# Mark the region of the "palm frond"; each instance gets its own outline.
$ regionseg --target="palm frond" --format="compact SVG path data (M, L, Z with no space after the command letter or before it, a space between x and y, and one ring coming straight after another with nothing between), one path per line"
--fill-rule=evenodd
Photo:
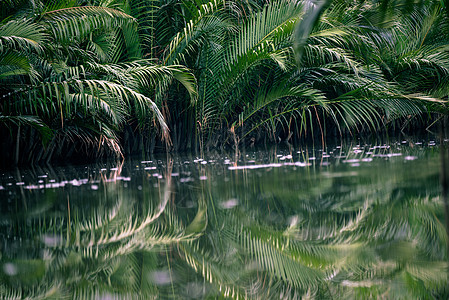
M36 23L31 19L26 19L22 20L12 20L3 25L0 26L0 52L5 52L8 50L19 50L22 52L28 52L32 51L39 54L42 54L44 46L42 45L48 40L48 36L45 31L45 28L41 25Z
M60 82L46 83L27 92L28 96L30 97L26 106L37 112L41 110L38 104L33 97L38 92L42 93L42 99L45 109L44 113L48 115L55 114L60 114L62 123L65 114L69 115L73 112L80 110L86 112L91 110L95 111L99 110L105 113L118 125L124 120L122 116L126 113L135 110L136 116L143 121L149 116L154 114L163 134L163 138L169 140L168 128L160 111L154 102L146 96L128 87L113 82L102 80L73 80ZM56 102L49 103L47 97L50 99L56 98ZM76 89L78 93L73 93L69 90L73 88Z
M135 19L121 11L105 7L85 6L81 7L75 7L67 8L46 12L42 15L40 21L43 25L48 26L53 38L60 43L67 43L75 39L82 39L86 37L91 33L97 30L103 29L105 31L123 27L136 21Z
M228 47L223 50L215 51L211 50L212 57L207 62L207 69L205 75L202 79L208 88L204 92L201 102L204 103L201 123L206 124L210 123L207 119L211 112L217 112L224 118L235 114L239 95L246 94L247 89L251 89L251 84L248 80L256 69L266 62L275 62L278 67L285 70L289 53L283 46L287 44L296 22L301 15L302 11L301 5L292 1L279 1L266 6L261 12L253 14L239 29L232 39Z
M315 3L305 3L308 4L305 8L305 14L302 20L296 25L295 36L294 51L295 49L295 57L298 67L301 62L301 60L303 49L310 34L315 25L317 24L321 15L328 6L330 1L324 0Z
M244 111L241 125L246 124L248 121L252 123L250 119L254 117L257 121L251 127L249 131L245 132L245 136L249 134L254 130L261 126L270 120L273 120L274 116L268 116L260 113L266 110L270 107L274 108L278 107L280 108L275 110L280 112L276 114L275 119L285 114L297 115L302 113L304 109L310 108L314 106L318 106L327 110L327 101L325 96L320 91L308 88L304 85L300 85L292 87L286 84L281 84L269 87L268 89L262 89L255 100L251 104L250 109Z
M217 35L224 32L226 27L231 25L222 19L215 16L214 14L221 9L223 5L222 1L213 0L208 3L201 6L194 18L187 22L187 24L185 28L174 36L165 51L164 58L164 65L177 64L184 61L184 57L189 55L189 53L194 52L197 47L204 43L204 36L212 34Z
M33 69L28 57L15 51L5 51L2 53L0 53L0 80L3 80L11 76L24 75L28 75L32 77L36 77L36 73Z
M35 116L19 115L21 116L6 116L0 114L0 122L4 125L9 126L9 124L13 124L17 126L25 125L26 126L30 126L37 130L41 136L42 141L45 146L51 139L53 135L52 130L37 117Z

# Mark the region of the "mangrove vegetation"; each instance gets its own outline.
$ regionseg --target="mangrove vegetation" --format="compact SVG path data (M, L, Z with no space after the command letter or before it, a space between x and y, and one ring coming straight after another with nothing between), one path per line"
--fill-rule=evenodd
M0 4L0 126L2 165L25 164L89 157L120 156L164 150L209 149L218 147L299 141L312 137L323 141L328 138L382 131L431 128L448 111L446 103L449 93L449 21L444 1L426 1L405 5L400 1L358 1L334 0L313 16L317 4L304 0L245 1L233 0L3 0Z

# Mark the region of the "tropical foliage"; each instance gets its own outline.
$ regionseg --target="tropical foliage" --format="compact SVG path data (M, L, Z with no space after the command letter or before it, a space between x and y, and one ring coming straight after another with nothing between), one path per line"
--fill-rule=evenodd
M213 0L209 1L86 1L68 0L46 1L7 0L0 3L0 121L5 163L23 163L61 159L87 153L91 156L153 151L156 146L171 149L195 149L264 141L297 140L305 136L323 137L358 132L366 129L377 130L398 125L431 124L434 113L447 114L449 53L447 32L449 23L442 1L421 2L405 11L388 2L388 9L377 9L382 5L375 2L334 1L319 15L310 15L316 5L309 1L279 0L270 2Z
M96 151L98 155L106 151L122 156L122 146L118 135L128 126L146 131L156 128L169 145L170 139L167 124L160 109L153 100L156 94L163 93L174 79L183 84L194 101L196 90L195 77L183 66L157 64L152 58L147 58L140 40L138 22L119 7L91 6L80 6L76 1L46 2L37 3L25 1L18 2L2 2L2 12L8 11L8 15L3 15L0 29L2 110L2 123L10 128L12 140L5 147L15 146L17 164L21 158L27 161L49 160L54 156L68 156L84 147L86 152Z

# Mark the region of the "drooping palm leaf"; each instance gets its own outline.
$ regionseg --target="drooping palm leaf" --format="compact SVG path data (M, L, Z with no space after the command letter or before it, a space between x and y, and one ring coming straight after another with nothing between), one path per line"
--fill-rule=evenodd
M18 50L28 52L32 51L42 55L44 42L48 41L48 37L43 26L32 21L32 19L25 19L23 20L12 20L0 26L0 53L9 50Z
M111 29L123 26L135 22L134 18L120 11L105 7L83 6L81 7L76 7L66 8L58 10L46 12L41 16L40 22L45 25L48 26L53 38L57 41L63 43L67 43L71 41L75 38L82 39L94 31L103 28L107 28Z

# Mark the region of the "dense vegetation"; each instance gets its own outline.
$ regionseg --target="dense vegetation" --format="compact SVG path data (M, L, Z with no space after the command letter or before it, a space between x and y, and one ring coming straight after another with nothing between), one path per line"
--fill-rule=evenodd
M423 1L399 10L391 0L380 4L369 1L333 1L310 31L298 32L307 20L307 13L314 4L301 0L257 1L199 0L195 1L139 0L5 0L0 2L0 127L2 164L20 164L68 158L87 154L91 157L153 151L155 147L173 150L210 148L219 146L295 140L308 136L324 137L384 128L431 125L441 113L447 114L446 102L449 92L449 33L449 19L441 1ZM296 37L307 33L300 53L292 51Z

